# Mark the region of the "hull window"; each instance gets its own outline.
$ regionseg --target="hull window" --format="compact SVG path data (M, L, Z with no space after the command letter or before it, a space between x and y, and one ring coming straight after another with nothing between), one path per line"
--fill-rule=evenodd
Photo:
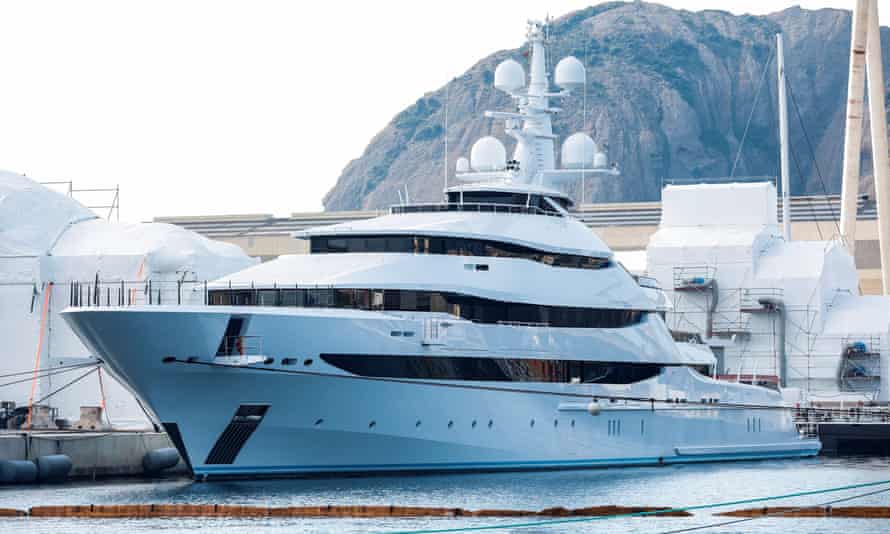
M338 308L385 311L430 312L446 313L475 322L489 324L507 324L519 326L543 326L569 328L622 328L640 323L647 312L638 310L630 310L549 306L499 301L455 293L411 290L287 288L270 290L239 289L210 290L208 303L215 305L268 306ZM277 292L277 297L270 296L271 291Z
M330 253L403 253L515 258L530 260L557 267L588 269L600 269L610 267L613 263L607 258L602 258L549 252L509 243L488 240L444 237L418 236L370 236L311 237L311 254Z
M575 360L562 360L509 358L402 356L350 354L322 354L321 358L329 364L355 375L380 378L455 380L474 381L586 383L603 384L629 384L652 378L660 374L663 366L658 364L618 362L598 362Z

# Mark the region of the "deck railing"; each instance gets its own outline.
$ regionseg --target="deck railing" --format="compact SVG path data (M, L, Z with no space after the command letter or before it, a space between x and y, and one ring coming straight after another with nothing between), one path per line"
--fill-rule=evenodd
M72 307L106 307L144 305L179 304L207 304L207 281L159 281L155 280L139 281L97 281L91 282L81 282L73 281L68 283L68 304Z
M397 214L421 213L434 212L474 212L520 214L528 214L561 217L560 213L550 210L545 210L535 206L529 206L493 203L421 203L417 204L396 205L390 208L390 214Z

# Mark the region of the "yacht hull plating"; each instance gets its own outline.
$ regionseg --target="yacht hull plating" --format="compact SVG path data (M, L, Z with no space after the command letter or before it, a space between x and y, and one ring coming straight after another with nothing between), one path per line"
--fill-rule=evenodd
M353 473L550 469L662 464L811 456L819 452L819 441L801 439L787 410L703 405L698 403L664 403L663 399L752 399L759 405L779 404L773 392L751 390L749 386L712 381L685 367L669 367L652 379L625 385L476 381L414 380L356 376L324 362L321 353L391 354L504 355L490 346L454 348L424 344L424 334L394 337L393 332L416 332L424 322L383 313L303 310L280 314L257 312L242 313L250 331L263 333L262 358L239 364L215 356L232 309L149 307L145 308L68 310L63 315L75 331L137 395L165 427L198 478L289 476ZM510 326L467 324L466 329L483 329L474 339L493 343L491 335ZM542 353L553 347L540 338L560 339L540 330L538 350ZM611 396L659 399L655 402L604 400ZM601 396L592 410L590 404L594 396Z

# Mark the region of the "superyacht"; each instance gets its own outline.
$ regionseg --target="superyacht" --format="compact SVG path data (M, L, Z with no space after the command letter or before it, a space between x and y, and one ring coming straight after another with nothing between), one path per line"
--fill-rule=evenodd
M486 112L487 117L505 121L504 130L517 144L509 160L501 140L484 136L455 164L459 184L445 189L446 199L438 204L399 203L389 214L374 219L305 230L294 236L310 242L310 254L287 256L249 268L207 286L201 304L71 307L63 316L79 336L133 392L169 434L197 479L319 474L580 468L814 456L820 442L800 436L778 392L766 388L711 379L714 357L704 348L674 341L648 288L619 265L604 242L568 212L573 203L558 184L586 176L619 174L588 135L576 132L562 143L558 167L550 101L578 91L586 82L583 64L571 56L554 66L552 90L546 57L547 23L529 22L527 35L530 49L528 83L523 65L510 58L497 67L493 85L513 97L514 112Z

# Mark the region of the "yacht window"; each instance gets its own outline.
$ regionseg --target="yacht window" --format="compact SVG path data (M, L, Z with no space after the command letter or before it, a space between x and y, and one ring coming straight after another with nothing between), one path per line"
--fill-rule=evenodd
M539 382L579 383L578 378L583 383L612 384L629 384L649 379L659 375L663 367L659 364L626 362L596 362L580 360L562 360L510 358L375 355L358 354L322 354L320 358L329 364L356 375L383 378L484 381Z
M629 310L552 306L507 302L448 292L384 289L344 288L337 289L321 288L285 288L276 290L211 290L209 296L210 305L266 306L275 305L295 307L336 308L371 310L448 313L471 321L487 324L508 324L526 326L544 326L568 328L621 328L640 323L647 312L639 310ZM275 292L274 304L267 303L267 292Z
M279 293L277 289L272 289L270 290L267 289L258 291L258 304L261 306L278 306L278 293Z
M487 240L446 237L414 236L370 236L326 237L311 237L311 254L328 253L403 253L515 258L534 261L557 267L588 269L599 269L611 267L612 263L609 259L567 254L559 254L508 243Z

